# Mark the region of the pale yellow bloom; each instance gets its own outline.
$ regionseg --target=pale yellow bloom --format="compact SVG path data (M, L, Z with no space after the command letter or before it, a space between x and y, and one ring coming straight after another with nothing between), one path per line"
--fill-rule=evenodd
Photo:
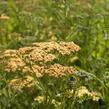
M52 101L52 105L53 103L55 107L59 107L61 104L61 102L57 101L54 99L52 99L51 103Z
M60 77L65 76L67 74L74 74L76 70L75 69L74 67L63 66L60 64L53 64L55 65L51 65L47 70L46 68L46 74L50 75L48 76Z
M41 103L44 101L45 97L43 96L36 96L38 97L34 98L34 101L38 101L36 102Z
M34 81L33 77L29 76L25 76L24 78L20 78L14 79L11 80L8 85L10 85L8 86L16 90L21 90L23 88L32 88L30 87L34 86L34 82L32 81Z
M91 94L85 86L81 86L76 92L77 95L76 96L80 98L84 96L84 95L91 96Z
M37 49L33 50L30 54L31 58L29 58L33 60L31 61L42 61L46 62L53 61L55 58L55 56L51 54L49 54L41 50L38 50Z
M72 53L73 52L81 50L79 49L81 48L72 42L61 42L63 41L56 43L58 42L43 42L37 43L33 43L33 46L38 47L43 50L49 52L55 50L56 50L63 55L68 55Z
M7 50L3 52L3 58L6 58L5 70L9 72L13 72L20 71L24 73L26 73L30 75L36 75L37 77L41 77L47 74L47 75L57 77L61 77L66 75L67 74L74 74L76 71L74 67L68 66L64 66L59 64L55 64L51 65L49 64L49 66L46 64L53 62L57 57L53 54L56 51L56 53L58 52L63 55L68 55L72 53L73 52L80 50L80 47L78 46L72 42L62 42L64 41L56 42L52 41L50 42L37 42L32 44L32 46L24 47L20 48L17 50ZM51 52L53 51L53 53Z
M10 18L10 17L4 14L3 13L0 17L0 20L9 20Z
M85 86L81 86L76 92L76 96L80 98L85 96L86 94L89 98L90 96L92 100L95 101L99 101L100 97L99 93L92 91L92 92L88 90Z
M100 97L98 94L99 93L93 92L91 94L93 101L99 101Z
M6 70L6 71L11 72L11 71L14 72L18 70L21 70L25 65L25 63L19 58L10 58L7 63Z

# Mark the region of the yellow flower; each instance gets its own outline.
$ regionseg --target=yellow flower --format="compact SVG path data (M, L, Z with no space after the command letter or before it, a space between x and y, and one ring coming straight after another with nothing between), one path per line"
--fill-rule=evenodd
M100 97L98 94L99 93L93 92L91 94L93 102L94 101L99 101Z
M0 17L0 20L9 20L10 18L10 17L4 14L3 13Z
M23 88L32 88L30 87L34 86L34 84L33 79L34 81L33 77L29 76L26 76L23 78L12 79L9 83L8 86L16 90L21 90Z
M92 100L95 101L99 101L100 97L101 96L97 93L93 91L91 93L85 86L81 86L76 92L76 96L80 98L84 96L84 95L88 95L86 96L91 97Z
M85 86L81 86L76 92L76 96L80 98L84 96L85 95L86 95L90 96L91 94Z
M57 107L61 105L61 102L57 101L54 99L52 99L51 103L52 101L52 105L53 103L55 107Z
M81 50L79 49L81 48L77 45L73 43L75 42L61 42L63 41L59 42L55 42L51 41L53 42L47 42L33 43L32 45L41 49L47 52L49 52L53 50L56 50L63 55L68 55L72 53L73 52Z
M45 97L43 96L36 96L38 97L34 98L34 101L38 101L36 102L41 103L44 101Z
M5 50L3 54L6 55L16 54L17 52L17 50L16 50L8 49L10 50Z
M71 74L75 73L76 69L75 71L75 68L66 66L62 66L61 64L53 64L55 65L51 65L47 70L46 68L46 74L50 75L48 76L60 77L65 76L67 74Z
M7 50L3 52L3 57L7 59L6 61L6 65L5 70L9 72L12 72L21 71L25 73L29 73L27 74L31 75L35 74L38 77L42 77L44 75L48 74L49 76L60 77L65 76L67 74L74 74L76 71L74 67L69 66L65 66L58 64L51 65L47 66L47 65L49 62L53 62L54 59L56 59L56 56L50 52L55 51L55 50L63 55L68 55L72 53L73 52L80 50L80 47L75 44L72 42L62 42L64 41L56 42L53 41L49 42L37 42L32 44L32 46L24 47L20 48L17 50ZM30 66L27 65L29 64Z
M9 72L12 72L10 71L14 72L18 70L21 70L25 65L25 63L19 58L10 58L7 63L6 69L5 70Z

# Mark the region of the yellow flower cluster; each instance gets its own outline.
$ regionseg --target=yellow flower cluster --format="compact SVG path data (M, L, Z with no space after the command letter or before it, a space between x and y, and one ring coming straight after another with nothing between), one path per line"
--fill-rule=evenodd
M31 59L31 60L36 62L37 61L44 61L42 62L46 61L44 62L50 62L54 60L55 58L55 56L51 54L49 54L41 50L36 49L34 50L30 53Z
M59 64L53 64L55 65L50 65L49 68L45 68L44 66L34 65L30 68L30 67L25 66L22 71L22 72L26 73L30 75L35 75L37 77L41 77L45 75L45 74L51 76L58 78L59 77L65 76L67 74L74 74L76 71L74 67L63 66Z
M30 75L36 75L37 77L41 77L46 74L50 76L59 77L63 76L67 74L72 74L76 71L74 67L70 67L61 65L59 64L55 64L47 66L46 63L48 62L52 62L57 57L52 53L51 52L55 50L56 50L63 55L68 55L73 52L80 50L80 47L75 44L72 42L64 42L60 41L62 42L47 42L33 43L32 46L31 46L20 48L16 50L7 50L3 52L3 59L6 59L6 64L5 71L12 72L20 71Z
M73 42L65 42L59 41L61 42L56 43L58 42L47 42L33 43L32 45L39 48L40 49L45 50L43 51L49 52L55 50L56 50L63 55L68 55L72 53L73 52L81 50L80 49L80 47Z
M4 14L3 13L0 17L0 20L9 20L10 18L10 17Z
M65 94L65 96L69 98L76 97L80 99L84 98L86 96L93 100L94 101L99 101L100 97L101 98L99 93L93 91L89 91L85 86L80 86L80 87L75 90L76 91L72 90L68 90Z
M13 79L10 81L8 85L10 86L8 87L10 87L17 91L17 90L21 90L23 88L31 88L34 84L33 80L34 82L34 78L30 76L25 76L27 77L21 78Z
M22 57L24 59L26 59L30 62L30 61L35 62L50 62L54 60L55 58L56 57L52 54L48 53L43 50L39 49L41 48L33 47L22 47L24 48L20 48L18 51L18 52L21 58ZM27 58L28 58L29 59L27 59Z
M65 76L67 74L74 74L76 71L74 67L63 66L59 64L53 64L55 65L51 65L50 68L49 67L46 71L46 74L49 74L51 76L58 77Z
M4 51L3 56L6 57L18 57L17 54L17 50L13 50L9 49L9 50Z
M91 97L93 101L99 101L100 97L98 94L99 93L94 92L90 92L85 86L81 86L76 92L76 96L80 98L85 96L86 95L89 97Z
M27 66L25 66L22 70L22 72L27 74L33 76L33 75L37 77L42 77L43 76L45 71L44 66L34 65L32 65L31 68Z
M81 98L82 97L85 95L86 95L90 96L91 94L87 88L83 86L82 86L77 90L76 95L77 93L77 97Z
M39 103L43 103L46 99L46 97L44 96L38 96L34 98L34 102L35 101ZM54 99L51 99L51 103L56 107L60 106L61 104L62 103ZM47 96L47 99L50 100L50 98L51 97Z
M20 71L22 67L23 68L25 65L25 63L20 59L22 58L9 58L7 64L6 68L5 66L5 71L11 72Z
M41 103L44 102L45 98L44 96L38 96L34 98L34 101L39 102L37 103Z

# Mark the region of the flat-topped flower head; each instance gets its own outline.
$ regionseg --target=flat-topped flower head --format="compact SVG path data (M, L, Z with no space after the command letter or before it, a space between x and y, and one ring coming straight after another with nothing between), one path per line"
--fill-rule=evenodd
M16 90L20 90L24 88L31 88L34 84L33 79L34 81L34 78L30 76L27 76L23 78L19 78L10 80L10 81L8 85L10 87Z
M64 75L70 74L74 74L76 70L75 69L74 67L62 66L64 65L58 64L53 64L55 65L51 65L47 70L46 68L46 72L49 76L53 76L58 78L59 77L66 76Z
M80 49L80 47L73 42L65 42L59 41L61 42L42 42L38 43L38 42L32 44L32 45L41 49L47 52L49 52L55 50L56 50L63 55L68 55L72 53L73 52L79 51Z
M54 42L37 42L35 43L32 44L33 48L34 46L39 48L39 49L43 50L47 52L49 52L55 49L56 49L56 48L58 45L58 43Z
M3 57L17 57L16 53L17 55L17 50L16 50L8 49L10 50L5 50L3 53Z
M76 96L80 98L86 96L86 95L92 99L94 101L99 101L100 97L99 93L93 91L89 91L85 86L83 86L79 87L79 88L76 92L76 94L75 92Z
M59 42L59 46L57 48L58 52L59 52L63 55L69 55L73 52L75 52L80 50L80 47L75 44L73 43L75 42L61 42L63 41Z
M53 54L49 54L44 51L40 50L41 49L37 50L39 49L34 49L30 54L31 58L30 56L30 59L35 62L39 61L40 63L40 61L47 62L53 61L55 58L55 57Z
M75 96L77 99L78 100L80 101L78 102L82 102L87 99L92 99L90 100L97 101L98 102L101 98L100 93L99 93L95 91L89 91L87 87L85 86L82 86L78 87L74 92L73 88L72 90L68 90L65 94L66 97L71 98Z
M28 53L35 49L34 47L21 47L23 48L19 48L18 51L19 53L24 54Z
M5 71L12 72L21 71L19 72L25 73L31 75L36 75L37 77L41 77L47 74L50 76L59 77L66 76L64 75L70 74L74 74L76 71L74 67L70 66L65 66L58 63L59 64L55 63L54 65L55 59L57 60L58 58L58 56L56 56L57 51L58 52L62 55L70 55L72 53L80 50L80 47L75 44L73 43L75 42L65 42L61 41L59 42L55 42L51 41L53 42L38 42L34 43L31 45L27 47L23 47L16 50L11 50L13 49L7 50L2 53L4 58L6 58L6 62ZM56 53L55 53L51 51L56 51Z
M21 70L25 65L25 64L22 60L21 58L9 58L7 62L7 65L5 67L5 71L12 72L16 72L14 71Z
M0 20L9 20L10 18L10 17L4 14L3 13L0 17Z
M22 72L32 76L41 77L43 76L45 71L44 66L33 65L31 68L27 66L25 66L22 70Z

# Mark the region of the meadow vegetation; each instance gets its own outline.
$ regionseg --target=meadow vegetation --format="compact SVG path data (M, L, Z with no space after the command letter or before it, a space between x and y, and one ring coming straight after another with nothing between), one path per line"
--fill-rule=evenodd
M0 0L0 109L93 109L109 109L109 44L109 0Z

